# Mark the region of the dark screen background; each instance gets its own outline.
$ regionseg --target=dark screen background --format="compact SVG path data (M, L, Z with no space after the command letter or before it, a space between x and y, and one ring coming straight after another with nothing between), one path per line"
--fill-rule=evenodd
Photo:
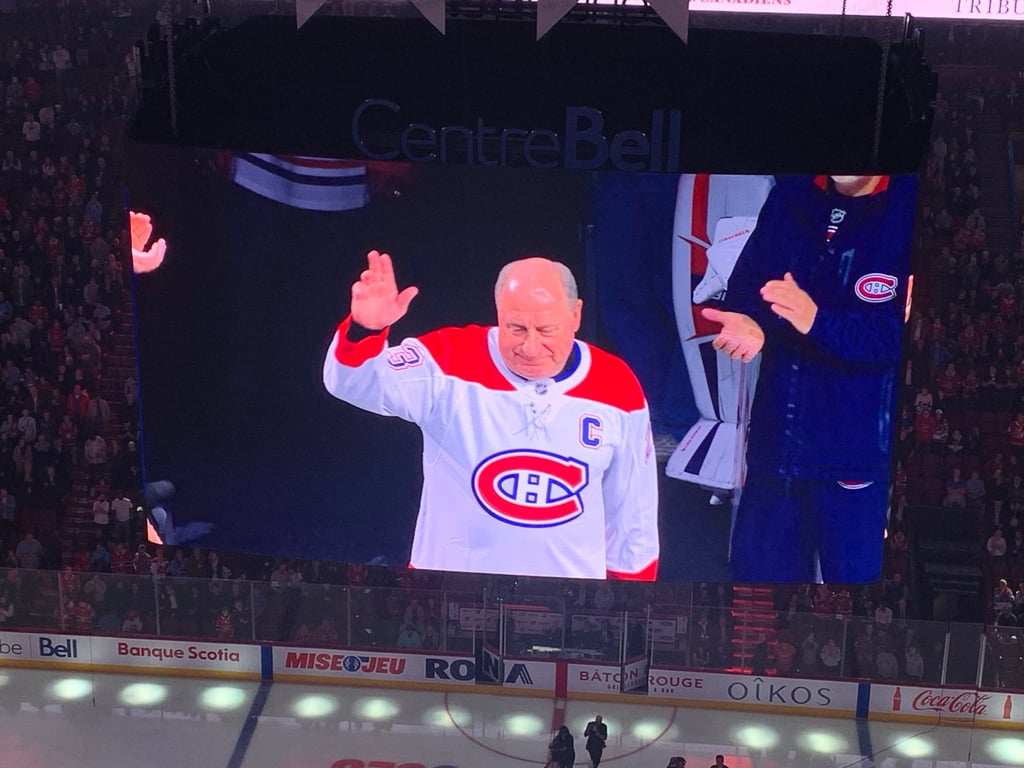
M329 396L322 386L322 361L336 325L346 313L350 286L365 265L365 253L374 247L392 253L400 286L415 284L422 290L407 316L391 331L391 342L445 325L494 322L493 284L500 266L512 259L539 253L566 262L576 275L585 304L583 336L600 342L584 252L590 209L589 173L454 167L417 168L359 210L331 213L302 210L268 200L236 185L213 169L210 152L139 146L133 165L131 208L152 213L156 232L171 244L163 267L136 279L146 480L172 480L179 491L171 503L177 521L201 520L215 523L206 546L287 556L406 563L419 498L421 436L416 426L360 411ZM723 574L728 520L687 539L701 543L704 535L718 542L713 561L702 556L696 566ZM667 480L688 500L698 489Z

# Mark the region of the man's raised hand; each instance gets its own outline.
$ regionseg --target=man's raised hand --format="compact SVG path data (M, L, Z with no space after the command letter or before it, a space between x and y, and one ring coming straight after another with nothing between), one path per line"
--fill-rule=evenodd
M360 278L352 287L350 312L353 322L362 327L374 331L379 331L395 323L407 313L410 304L420 290L413 286L398 291L390 255L373 250L367 254L367 268L361 273Z
M748 363L761 351L765 341L764 333L759 324L747 315L736 312L728 312L711 308L704 308L700 312L705 319L722 324L722 329L712 343L714 348L727 354L732 358Z
M771 310L780 317L786 320L800 333L806 335L813 325L817 314L817 306L809 294L798 285L791 273L787 272L782 280L770 280L762 287L761 292L762 299L771 304Z

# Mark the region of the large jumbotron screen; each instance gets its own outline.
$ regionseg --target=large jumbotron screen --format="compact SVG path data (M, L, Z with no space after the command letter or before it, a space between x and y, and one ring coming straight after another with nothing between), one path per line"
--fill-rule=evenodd
M880 46L870 41L694 32L685 46L663 26L560 25L537 42L529 25L452 21L442 36L423 21L314 19L297 32L280 19L259 19L215 38L178 66L177 112L167 113L171 91L152 90L134 127L129 166L131 208L152 215L154 235L169 243L163 264L136 277L146 482L171 481L174 530L201 534L202 546L280 556L410 566L416 569L549 577L854 583L879 579L890 484L893 418L910 274L917 171L926 139L928 86L914 83L914 52L895 45L881 111L877 110Z
M171 244L163 266L136 279L146 479L173 481L176 520L211 523L206 545L233 550L445 570L551 576L698 579L802 580L798 562L820 560L825 574L852 581L876 578L887 505L893 411L910 260L916 178L848 177L591 172L390 163L148 146L132 159L131 207L152 213L156 232ZM495 285L504 264L536 255L563 263L576 279L578 301L522 276L528 306L497 314ZM395 290L419 289L404 314L382 329L380 320L338 325L355 311L353 283L372 293L380 276L367 269L371 250L389 254ZM722 315L705 316L708 308L744 315L764 326L764 349L747 363L714 349ZM797 546L790 565L767 553L768 525ZM806 334L796 314L802 292L819 306ZM568 351L556 349L568 330Z

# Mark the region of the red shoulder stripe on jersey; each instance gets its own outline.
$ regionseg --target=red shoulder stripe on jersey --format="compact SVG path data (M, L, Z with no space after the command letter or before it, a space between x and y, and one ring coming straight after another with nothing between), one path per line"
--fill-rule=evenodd
M607 570L607 579L642 581L652 581L656 580L657 574L658 561L656 558L652 563L635 573L619 572Z
M488 347L488 328L484 326L473 325L462 327L445 327L426 334L419 339L444 374L467 382L479 384L489 389L499 391L514 391L515 387L499 370L492 359Z
M623 360L593 346L589 346L591 357L590 369L582 381L566 393L567 395L606 404L627 412L641 410L646 403L641 386L631 370Z
M335 358L339 364L349 367L357 367L381 353L386 346L388 327L373 335L356 342L348 340L347 335L352 323L351 316L347 316L337 328L338 338L338 343L335 349Z

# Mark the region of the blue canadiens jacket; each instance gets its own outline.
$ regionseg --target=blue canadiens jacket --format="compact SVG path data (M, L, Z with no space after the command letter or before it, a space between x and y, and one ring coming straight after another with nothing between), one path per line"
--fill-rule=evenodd
M890 472L896 387L902 341L917 186L916 177L886 177L874 193L857 198L839 194L828 177L780 177L761 210L758 220L730 278L723 308L749 315L759 323L766 335L749 424L747 456L748 471L777 477L853 481L886 481ZM785 320L776 316L758 292L767 281L782 278L788 271L819 307L811 332L803 336Z

